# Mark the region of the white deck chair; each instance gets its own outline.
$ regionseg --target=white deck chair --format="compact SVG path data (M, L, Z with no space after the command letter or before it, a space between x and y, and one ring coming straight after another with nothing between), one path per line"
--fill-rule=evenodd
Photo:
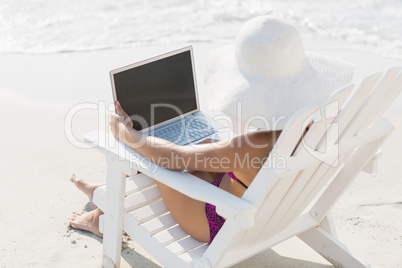
M297 236L337 267L370 267L356 257L338 240L330 215L330 210L348 187L363 169L375 166L370 160L375 159L380 148L393 130L392 124L382 115L402 89L402 68L392 68L385 75L377 74L367 77L356 90L351 84L332 95L325 109L318 110L314 107L307 108L294 115L283 131L266 164L273 164L273 159L283 159L287 168L280 167L262 168L242 198L238 198L189 174L167 170L157 166L103 132L91 132L86 135L86 141L95 144L97 149L106 154L107 166L107 177L106 186L95 190L94 201L105 213L102 217L100 227L104 234L103 245L103 267L120 267L122 233L123 229L165 267L227 267L253 256L293 236ZM211 244L201 243L184 232L176 222L165 206L153 178L193 198L216 205L218 213L227 219L223 227ZM298 147L301 130L313 120L313 124Z

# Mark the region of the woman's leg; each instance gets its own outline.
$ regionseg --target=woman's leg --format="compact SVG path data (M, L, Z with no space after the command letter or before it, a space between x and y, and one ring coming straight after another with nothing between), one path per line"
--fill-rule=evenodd
M75 175L76 174L72 174L70 178L70 181L74 183L78 189L82 191L83 193L87 195L90 201L90 203L93 209L95 209L98 207L92 202L93 196L93 194L96 188L103 186L105 184L96 184L87 182L81 179L77 179Z
M167 207L178 223L188 234L201 241L208 243L210 240L210 235L209 226L205 210L205 203L191 198L155 180L155 182L160 191L164 201ZM70 223L72 227L91 232L101 237L102 235L99 230L99 216L104 213L98 208L90 212L83 214L77 213L73 216ZM77 180L74 175L70 179L72 182L92 200L94 190L101 185L97 185L89 183L83 180ZM218 173L212 173L195 171L191 174L211 183L223 175Z
M98 208L96 209L84 214L78 213L74 213L69 224L74 228L91 232L100 237L103 237L103 235L99 230L99 217L104 213Z
M210 242L210 233L208 220L206 216L205 203L191 198L155 180L156 185L157 185L167 207L180 226L182 228L193 237L200 241L208 243ZM223 175L222 173L212 173L197 171L195 171L191 174L210 183L212 183ZM217 141L208 139L201 143L209 143Z
M104 185L100 184L96 184L87 182L81 179L76 178L75 174L71 174L70 181L74 183L78 189L82 191L83 193L87 195L94 210L87 213L73 213L73 216L71 218L70 225L74 228L91 232L100 237L104 236L99 230L99 216L104 213L92 202L93 196L95 189Z
M210 242L210 234L208 221L206 216L205 203L191 198L155 180L155 182L160 191L164 201L167 207L180 226L190 235L200 241L208 243ZM192 173L195 176L199 177L199 178L211 183L222 174L210 174L206 172L201 172L197 171Z

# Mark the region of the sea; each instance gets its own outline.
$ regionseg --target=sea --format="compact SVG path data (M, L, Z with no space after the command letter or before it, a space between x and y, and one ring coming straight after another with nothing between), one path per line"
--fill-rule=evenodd
M239 29L247 20L260 15L273 15L287 20L295 24L300 31L307 47L321 47L339 49L352 49L369 51L390 58L402 60L402 0L394 0L250 0L244 1L234 0L92 0L0 0L0 53L46 54L51 53L66 53L180 43L232 43Z

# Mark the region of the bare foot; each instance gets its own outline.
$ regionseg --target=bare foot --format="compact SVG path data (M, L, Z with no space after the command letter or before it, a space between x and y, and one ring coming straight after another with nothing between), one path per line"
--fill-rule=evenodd
M70 222L70 225L74 228L82 230L91 232L100 237L103 237L103 234L100 232L99 227L99 216L103 214L103 213L99 208L84 214L78 213L73 213L73 215Z
M93 194L96 188L97 188L104 185L100 184L95 184L87 182L81 179L77 179L75 175L76 174L72 174L71 178L70 176L70 181L74 183L78 189L82 191L83 193L87 195L90 201L91 205L93 209L96 209L98 207L92 202L93 196Z

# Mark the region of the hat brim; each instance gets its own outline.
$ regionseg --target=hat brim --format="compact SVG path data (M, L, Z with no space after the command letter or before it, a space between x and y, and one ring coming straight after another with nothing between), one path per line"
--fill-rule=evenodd
M311 104L324 105L329 96L338 89L351 81L353 74L353 65L337 59L309 52L306 53L307 64L300 71L286 77L276 78L258 77L250 75L241 71L236 60L234 45L216 49L210 54L205 71L205 90L209 109L220 111L244 123L248 120L248 124L254 127L269 129L283 129L288 118L299 109Z

